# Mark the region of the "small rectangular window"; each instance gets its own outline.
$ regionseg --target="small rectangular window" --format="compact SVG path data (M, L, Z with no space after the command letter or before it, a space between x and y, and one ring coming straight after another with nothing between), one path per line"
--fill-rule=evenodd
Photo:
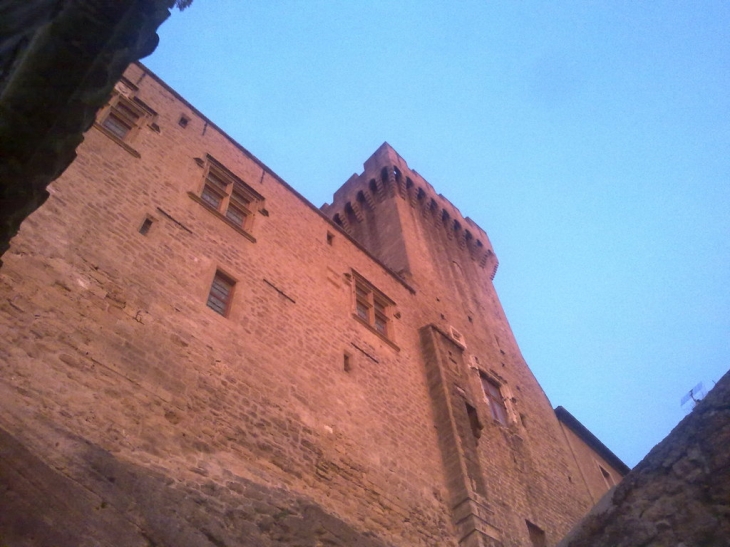
M139 229L139 233L143 235L147 235L149 232L151 228L153 221L152 219L148 218L146 218L143 222Z
M128 121L116 115L113 111L104 121L102 125L120 139L124 139L133 128L135 124Z
M499 385L495 382L483 375L480 375L484 393L489 405L493 419L503 425L508 425L507 414L505 403Z
M232 279L217 271L214 278L209 294L207 302L208 307L220 314L226 316L230 306L233 290L235 283Z
M479 420L476 408L471 405L465 401L467 413L471 430L474 437L477 442L481 435L481 431L483 427Z
M355 306L355 315L379 334L387 338L392 338L391 328L392 330L391 319L393 303L383 294L359 276L355 275L355 288L354 292Z

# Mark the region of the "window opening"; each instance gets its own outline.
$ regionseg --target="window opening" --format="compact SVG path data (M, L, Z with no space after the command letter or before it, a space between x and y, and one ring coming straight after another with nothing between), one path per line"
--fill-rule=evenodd
M147 235L149 232L151 228L153 221L152 219L148 218L146 218L143 222L139 229L139 233L143 235Z
M204 204L222 214L228 221L236 226L245 230L250 230L255 210L262 198L246 184L227 169L209 156L208 165L200 198Z
M467 402L465 402L467 414L472 433L476 441L481 437L481 432L483 427L479 420L476 408Z
M349 372L352 370L351 357L348 353L344 353L343 358L343 368L345 372Z
M547 547L546 533L540 528L529 521L526 521L526 523L530 539L533 547Z
M179 126L183 128L186 128L190 120L190 119L183 115L182 114L178 122Z
M153 119L157 115L149 107L136 98L129 98L117 92L110 101L109 105L103 112L99 125L110 135L122 141L129 140L144 121L151 118ZM157 125L153 123L151 127Z
M393 304L388 298L364 280L356 276L355 279L355 312L356 316L382 336L389 338L391 337L391 330L390 319L392 312L391 308Z
M107 129L116 136L123 140L137 124L142 114L132 109L127 103L126 99L120 97L117 103L111 107L108 115L102 124Z
M506 408L499 385L490 379L483 375L480 374L483 390L489 404L492 416L493 419L502 425L507 425L508 421Z
M330 233L332 232L327 232L326 239L328 245L333 245L334 238L334 234Z
M214 278L209 294L207 302L208 307L220 314L226 316L229 309L235 282L227 276L217 271Z
M615 482L612 476L604 467L599 464L599 468L604 479L604 480L609 488L613 487L615 484Z

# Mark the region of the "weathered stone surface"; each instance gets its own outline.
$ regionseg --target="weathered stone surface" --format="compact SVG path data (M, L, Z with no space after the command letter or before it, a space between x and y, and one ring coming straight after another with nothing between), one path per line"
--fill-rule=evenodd
M19 544L40 547L65 520L73 524L69 545L83 536L98 544L203 545L356 545L522 547L530 541L528 522L554 543L590 508L590 497L551 406L520 353L491 282L497 262L486 233L439 194L385 143L322 212L141 65L132 64L80 147L78 159L50 187L49 201L24 222L0 270L0 425L9 435L6 480L16 494L6 496L0 530ZM119 104L140 111L127 132L112 132L107 123ZM227 215L231 188L249 197L247 223ZM235 285L222 308L208 306L212 288L221 276ZM370 309L385 317L385 330L358 310L359 287L368 294ZM493 381L504 418L495 420L482 381ZM228 181L208 189L211 171ZM218 203L206 190L227 196Z
M616 488L604 496L599 503L561 543L558 547L638 547L643 546L726 547L730 545L730 373L727 373L687 417L632 470Z
M118 458L100 447L65 432L48 428L44 433L43 443L55 443L54 461L64 461L55 467L39 457L6 431L0 428L0 545L16 547L147 547L216 547L289 545L303 547L329 546L334 547L386 547L383 543L356 531L336 517L325 512L317 504L282 489L261 485L231 474L224 485L191 473L173 478L164 469L152 470Z

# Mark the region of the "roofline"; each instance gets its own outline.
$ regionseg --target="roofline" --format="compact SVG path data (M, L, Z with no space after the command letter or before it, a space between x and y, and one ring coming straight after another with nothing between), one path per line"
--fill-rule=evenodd
M624 475L628 474L631 470L628 466L609 449L579 421L561 405L554 409L556 416L560 422L564 424L613 467L618 471Z
M382 268L392 277L407 289L410 293L415 294L416 290L392 269L372 254L363 246L325 214L254 155L224 131L171 87L155 73L140 61L132 63L138 65L143 71L184 104L211 127L217 131L232 144L253 161L262 169L322 218Z

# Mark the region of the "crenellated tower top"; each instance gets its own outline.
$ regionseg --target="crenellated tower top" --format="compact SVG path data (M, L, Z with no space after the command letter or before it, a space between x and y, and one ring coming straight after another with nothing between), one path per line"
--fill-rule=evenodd
M385 141L364 164L363 174L354 174L335 192L332 204L322 205L322 211L351 236L377 257L397 272L403 274L412 272L412 262L409 258L405 242L402 237L404 215L403 204L411 207L426 224L438 230L447 244L458 250L459 254L476 263L487 271L490 279L494 278L499 264L486 232L468 217L464 217L450 201L440 194L419 174L408 166L406 161Z

